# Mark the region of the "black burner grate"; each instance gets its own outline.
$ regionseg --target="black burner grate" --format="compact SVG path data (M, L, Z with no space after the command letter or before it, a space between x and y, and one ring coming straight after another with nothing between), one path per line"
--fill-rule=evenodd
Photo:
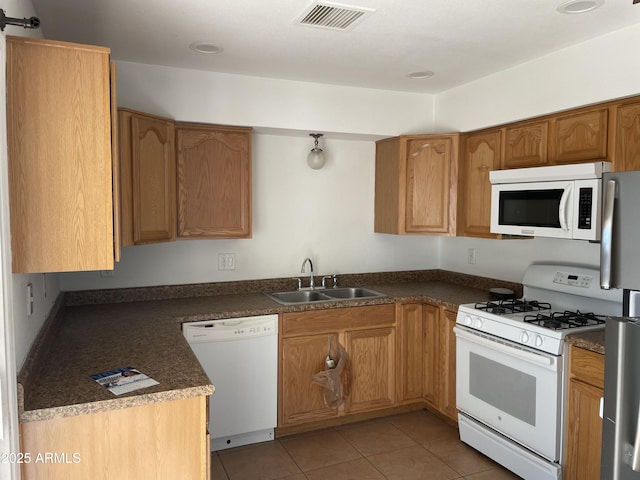
M545 310L550 310L551 304L542 302L514 299L505 299L505 300L476 303L474 307L475 309L485 311L492 314L500 315L505 314L529 312Z
M601 325L605 323L605 317L591 313L583 313L579 311L566 311L562 312L552 312L551 314L541 313L534 315L525 315L524 321L536 325L556 330L588 326Z

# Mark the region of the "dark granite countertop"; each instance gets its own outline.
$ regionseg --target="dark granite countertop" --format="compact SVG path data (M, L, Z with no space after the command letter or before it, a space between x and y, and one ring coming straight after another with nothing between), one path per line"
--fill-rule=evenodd
M605 329L595 331L573 334L566 336L565 341L569 344L598 353L603 354L605 353Z
M461 304L487 300L489 288L499 286L515 289L517 295L521 295L521 286L513 283L435 270L426 271L352 275L339 276L342 286L365 286L388 296L375 298L288 306L280 305L262 292L293 289L290 279L240 282L66 293L56 305L34 344L18 377L20 421L24 422L90 413L213 393L214 388L182 335L180 326L183 322L310 310L405 302L430 302L454 309ZM131 365L158 381L158 385L116 397L89 377L92 374Z

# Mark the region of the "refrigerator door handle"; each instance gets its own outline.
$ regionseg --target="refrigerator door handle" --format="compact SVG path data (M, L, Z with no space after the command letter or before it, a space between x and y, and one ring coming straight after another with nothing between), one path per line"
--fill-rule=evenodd
M638 406L639 410L638 423L637 421L634 445L630 445L625 449L630 456L630 465L633 471L640 472L640 403Z
M601 253L600 283L602 289L611 289L612 244L613 220L616 184L614 179L606 181L603 203L603 210L602 229L600 249Z

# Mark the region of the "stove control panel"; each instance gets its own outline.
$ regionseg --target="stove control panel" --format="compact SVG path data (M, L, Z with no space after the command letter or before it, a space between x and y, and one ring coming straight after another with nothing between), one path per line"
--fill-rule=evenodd
M463 325L467 328L538 350L557 355L562 353L564 342L561 330L553 330L527 323L526 329L521 321L510 322L507 317L496 315L484 316L485 312L478 312L474 310L472 305L464 305L459 308L456 323Z
M557 284L567 285L575 287L585 288L589 288L593 279L593 277L589 275L579 274L573 274L568 272L564 272L558 271L555 275L553 282Z

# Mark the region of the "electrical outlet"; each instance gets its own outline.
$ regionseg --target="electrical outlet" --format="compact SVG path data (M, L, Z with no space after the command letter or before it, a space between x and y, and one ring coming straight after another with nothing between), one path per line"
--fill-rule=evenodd
M468 248L467 253L467 260L468 264L475 264L476 262L476 252L475 248Z
M219 253L218 256L218 270L235 270L235 253Z
M27 283L27 315L30 316L33 314L33 305L34 301L33 292L33 287L31 283Z

